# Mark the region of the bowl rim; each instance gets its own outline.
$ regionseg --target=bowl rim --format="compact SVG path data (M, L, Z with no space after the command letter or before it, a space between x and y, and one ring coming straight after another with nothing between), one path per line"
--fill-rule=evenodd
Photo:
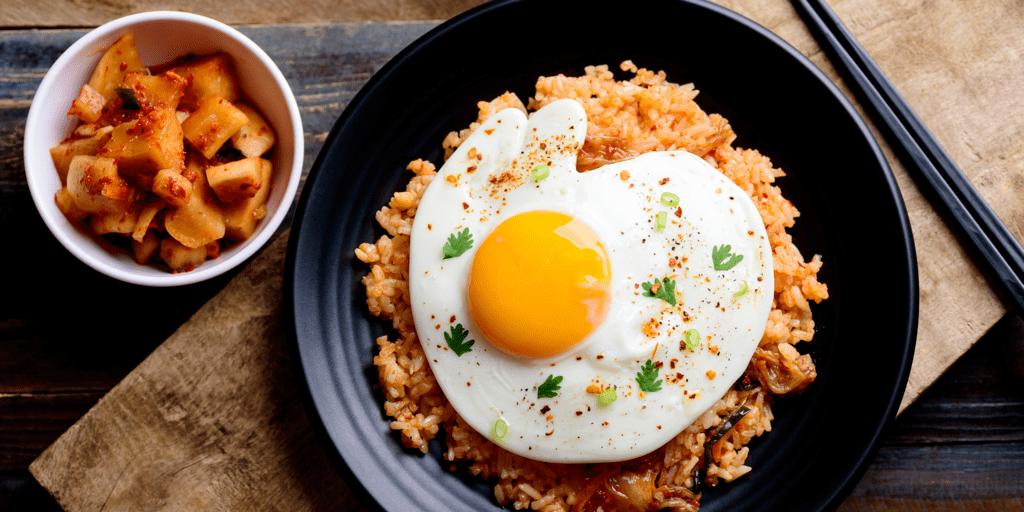
M389 482L373 481L364 473L359 476L354 468L363 462L355 451L341 446L324 419L324 412L334 412L333 404L314 390L326 370L324 361L311 361L308 356L304 360L300 339L304 331L298 320L303 316L301 297L297 296L298 250L303 238L323 235L314 225L302 230L317 178L324 169L326 149L332 146L356 111L363 108L367 96L393 74L397 68L450 31L477 18L513 4L529 2L534 0L497 0L469 10L440 24L418 38L389 60L378 72L373 75L348 105L331 130L307 177L307 185L299 199L287 252L285 270L285 312L289 317L289 346L292 367L300 384L299 389L307 415L328 455L348 485L363 499L362 503L378 510L388 510L398 499L404 506L413 503L404 493L399 497ZM894 221L903 235L904 246L897 258L909 271L906 277L906 310L909 322L894 338L907 340L899 351L899 371L895 375L898 389L884 402L884 418L870 434L870 441L852 469L846 473L816 506L815 510L834 510L849 494L867 470L881 446L882 436L894 420L909 377L917 337L919 305L919 284L916 250L905 203L896 179L880 146L861 116L835 83L805 55L772 31L741 14L706 0L673 0L701 8L744 26L768 40L788 54L812 75L827 91L847 114L869 147L873 158L877 160L898 215ZM341 418L342 422L353 428L358 427L352 420Z
M128 283L156 287L165 287L191 284L207 280L229 271L248 259L265 245L274 234L289 212L300 183L304 158L304 140L302 120L294 94L286 78L270 56L246 35L225 23L197 14L173 11L150 11L130 15L113 20L89 31L67 48L50 67L37 88L26 119L23 152L26 179L34 205L49 230L60 243L79 260L100 273ZM98 39L142 22L175 21L200 25L225 34L239 43L260 61L277 83L285 99L289 119L293 122L291 137L296 141L282 202L271 216L264 218L256 234L240 244L237 251L215 265L200 266L189 272L148 275L124 270L90 254L58 224L67 221L55 206L50 209L53 199L36 174L40 169L30 171L28 167L39 147L29 143L29 136L37 129L36 125L44 122L37 98L53 88L60 71L69 65L83 49Z

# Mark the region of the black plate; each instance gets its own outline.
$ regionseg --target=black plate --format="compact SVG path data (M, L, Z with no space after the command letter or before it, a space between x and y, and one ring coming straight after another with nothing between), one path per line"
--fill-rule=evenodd
M494 511L493 484L448 470L439 441L426 456L405 449L384 415L373 362L376 336L391 333L390 326L365 312L365 292L359 281L368 269L352 255L359 243L376 240L382 233L373 215L412 175L402 170L409 160L421 157L442 163L441 140L449 131L465 127L476 117L476 103L510 90L528 99L538 76L560 73L581 74L585 64L607 64L614 69L626 58L647 69L665 70L674 83L695 82L701 107L728 117L739 138L734 145L759 149L788 174L777 183L802 213L792 234L804 255L822 254L825 264L818 278L827 284L832 298L813 309L818 330L812 348L820 377L804 394L778 401L773 432L752 442L750 475L704 493L702 511L833 509L856 483L877 451L882 432L896 412L909 373L917 327L917 273L912 236L902 199L887 163L865 125L834 85L805 57L766 29L726 9L697 0L568 1L522 0L486 4L439 26L402 52L370 80L336 123L308 178L291 235L286 272L286 308L294 316L293 359L302 383L308 384L307 411L328 450L352 487L365 491L386 510Z

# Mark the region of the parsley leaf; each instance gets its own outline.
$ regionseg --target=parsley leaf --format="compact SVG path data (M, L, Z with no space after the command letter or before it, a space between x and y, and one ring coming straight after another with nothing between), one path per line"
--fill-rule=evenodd
M450 328L451 334L447 333L449 332L444 333L444 337L449 347L459 356L472 350L471 348L475 341L473 340L464 341L469 332L463 328L461 323Z
M716 271L722 271L729 270L739 263L743 259L743 255L735 254L730 255L731 245L724 245L720 248L714 245L712 252L712 256L714 267Z
M660 391L662 380L656 378L658 377L659 369L655 367L651 360L649 358L646 363L641 366L641 372L637 373L636 381L642 392L653 392Z
M547 379L538 388L538 398L551 398L557 396L560 389L559 383L564 379L560 376L548 375Z
M448 240L443 247L443 259L447 259L457 257L463 254L467 251L472 248L473 244L472 236L469 232L469 228L465 228L462 232L459 232L457 236L453 234L449 236Z
M674 290L676 285L675 281L666 277L660 282L656 279L650 283L642 283L642 287L645 291L642 296L646 297L661 298L673 306L677 304Z

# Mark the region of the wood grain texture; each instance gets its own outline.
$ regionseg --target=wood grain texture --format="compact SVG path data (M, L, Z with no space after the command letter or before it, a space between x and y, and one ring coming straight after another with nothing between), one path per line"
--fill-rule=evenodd
M184 11L207 16L229 24L306 23L374 21L403 21L447 19L484 2L482 0L396 0L392 1L370 0L304 0L300 2L266 2L254 0L239 0L224 2L210 2L198 0L49 0L43 10L37 0L4 0L0 14L0 27L94 27L116 18L141 12L160 10Z
M329 464L299 410L280 328L267 295L280 297L280 240L187 323L42 456L33 465L34 473L68 510L128 509L137 505L149 509L221 509L214 497L238 509L293 510L353 510L352 496ZM112 284L80 264L49 237L28 198L20 156L21 134L32 92L50 63L81 31L10 32L0 35L0 59L19 59L26 67L0 70L0 263L6 268L41 269L8 277L16 292L0 295L0 393L30 394L55 387L73 394L107 390L231 278L177 296L173 316L157 320L154 333L108 332L83 340L75 337L88 312L70 317L66 323L46 321L47 300L67 279L76 284ZM1022 422L1024 395L1019 373L983 350L973 367L971 361L908 410L895 425L890 441L841 510L1012 510L1020 507ZM361 86L391 56L434 23L390 23L241 28L276 60L296 93L306 126L306 170L321 146L331 125ZM916 364L910 390L920 391L1002 315L1000 305L885 145L911 213L922 271L922 324L917 357L938 361L923 375ZM934 131L959 113L955 106L922 109L932 96L906 89L908 83L949 72L899 61L915 56L900 45L922 48L942 38L959 49L954 37L932 34L916 10L956 8L965 25L1022 31L1013 6L1005 7L1000 20L972 18L997 12L990 6L964 13L966 3L943 0L924 4L901 1L845 0L833 5ZM722 1L768 27L805 53L842 87L842 83L788 4L782 0ZM45 429L0 439L17 450L0 471L0 483L32 488L28 475L2 478L13 472L80 409L53 402L66 411ZM1022 116L992 110L981 100L959 115L989 117L1005 131L1019 130ZM11 412L36 406L0 400L0 422L23 413ZM35 413L24 412L25 433L48 421ZM880 25L899 42L866 42ZM248 311L235 294L261 296L257 311ZM38 255L12 250L10 241L42 248ZM901 58L879 58L875 46L884 44ZM1005 344L1020 339L1020 333L1004 332L999 339ZM972 178L971 162L950 151ZM962 91L949 91L944 98L963 102ZM892 72L891 66L913 68L906 76ZM1006 393L991 393L989 386L1005 386ZM902 32L917 22L913 37ZM988 58L1007 58L994 49Z

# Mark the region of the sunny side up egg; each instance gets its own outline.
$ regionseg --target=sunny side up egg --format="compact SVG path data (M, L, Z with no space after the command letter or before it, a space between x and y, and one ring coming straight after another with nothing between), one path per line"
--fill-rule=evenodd
M576 172L575 161L587 131L586 111L574 100L558 100L527 117L517 109L507 109L490 116L447 161L422 196L411 232L410 295L416 329L434 375L456 412L473 428L513 453L540 461L574 463L622 461L645 455L665 444L720 399L743 373L764 331L773 296L772 254L760 215L746 194L702 159L682 151L651 153L584 173Z

